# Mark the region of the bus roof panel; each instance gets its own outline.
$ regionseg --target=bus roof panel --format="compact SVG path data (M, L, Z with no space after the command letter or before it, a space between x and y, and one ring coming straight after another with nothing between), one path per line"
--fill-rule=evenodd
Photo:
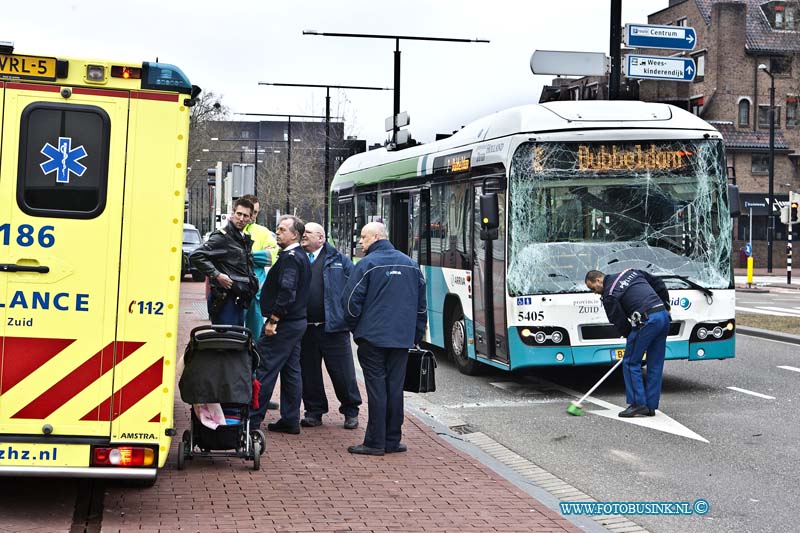
M479 142L519 134L553 133L563 131L615 129L645 129L656 130L671 129L715 132L714 127L695 115L676 107L665 104L636 101L605 101L588 100L556 102L519 106L504 110L474 121L444 140L391 152L381 149L371 151L348 158L339 169L337 176L406 160L411 160L402 166L402 172L390 171L395 179L408 170L422 156L435 154L442 155L454 152ZM370 181L378 179L370 173Z

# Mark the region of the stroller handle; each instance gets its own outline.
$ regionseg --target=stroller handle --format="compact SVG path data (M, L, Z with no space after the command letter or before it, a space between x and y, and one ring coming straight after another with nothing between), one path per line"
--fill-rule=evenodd
M243 334L247 336L248 340L252 340L252 333L247 327L235 325L211 324L213 325L203 325L193 328L190 333L190 337L194 337L196 332L211 332L211 331L223 333L224 332L234 332Z

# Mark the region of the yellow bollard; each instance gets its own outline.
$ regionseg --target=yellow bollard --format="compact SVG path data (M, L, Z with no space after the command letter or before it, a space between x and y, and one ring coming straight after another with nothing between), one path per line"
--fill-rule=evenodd
M754 257L751 256L747 257L747 283L748 287L752 287L753 279L753 258Z

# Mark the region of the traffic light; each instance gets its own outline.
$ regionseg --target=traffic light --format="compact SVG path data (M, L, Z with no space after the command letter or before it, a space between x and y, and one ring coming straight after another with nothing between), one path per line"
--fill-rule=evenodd
M790 207L790 215L789 220L791 224L798 223L800 220L800 218L798 218L798 202L791 202Z

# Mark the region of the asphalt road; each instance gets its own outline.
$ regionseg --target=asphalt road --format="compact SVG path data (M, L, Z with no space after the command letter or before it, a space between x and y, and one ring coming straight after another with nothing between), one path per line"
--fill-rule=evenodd
M735 360L698 362L678 361L666 363L660 415L653 418L637 418L638 426L618 418L613 410L598 416L609 404L625 407L624 384L619 370L592 395L601 405L585 404L585 417L572 417L565 412L570 401L584 392L605 373L605 369L548 369L510 374L492 370L478 378L461 375L449 361L441 359L437 373L437 392L424 395L440 415L459 419L600 501L693 501L707 499L711 509L705 516L631 516L632 520L654 532L726 532L730 531L767 532L796 530L797 500L800 490L800 416L794 406L800 405L800 353L797 346L739 335Z
M789 316L800 317L800 291L793 289L770 288L768 292L751 292L737 291L736 296L736 308L737 312L742 312L780 316ZM763 326L768 328L768 322Z

